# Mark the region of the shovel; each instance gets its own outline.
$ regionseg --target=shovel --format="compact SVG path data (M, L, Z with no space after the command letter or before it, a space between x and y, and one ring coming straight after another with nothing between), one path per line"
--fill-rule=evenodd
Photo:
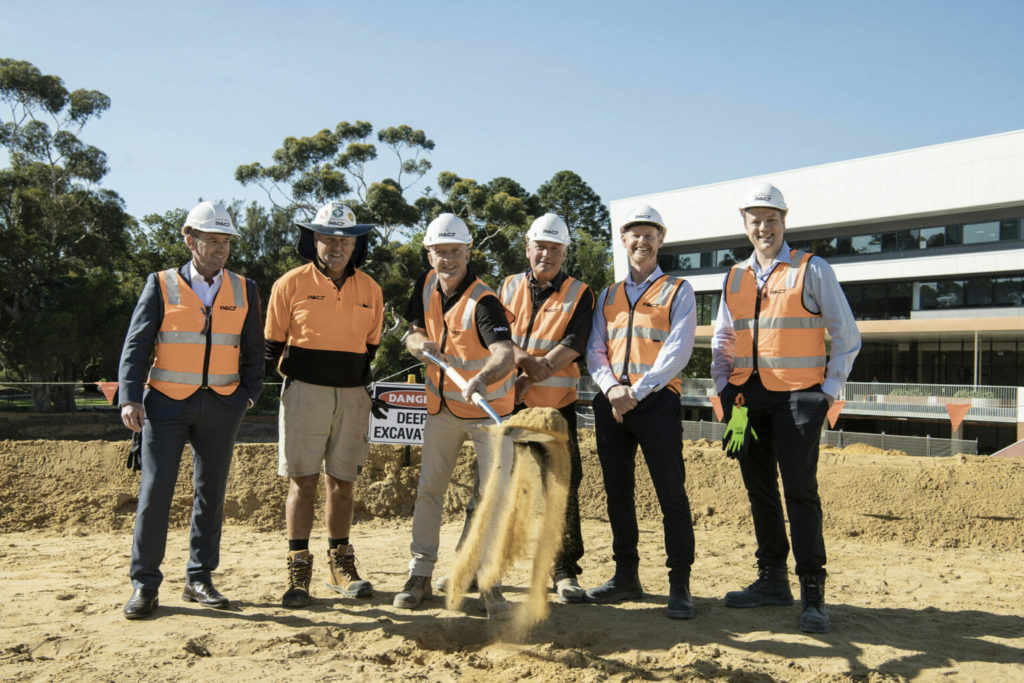
M471 396L472 401L494 421L496 427L501 428L507 436L515 442L522 443L532 442L539 443L551 442L556 440L556 436L543 432L536 431L523 427L505 427L501 418L491 407L480 393L476 392ZM468 384L460 374L442 359L428 352L422 352L422 355L440 367L443 373L457 385L460 390L465 390ZM480 428L488 431L493 428L481 424Z

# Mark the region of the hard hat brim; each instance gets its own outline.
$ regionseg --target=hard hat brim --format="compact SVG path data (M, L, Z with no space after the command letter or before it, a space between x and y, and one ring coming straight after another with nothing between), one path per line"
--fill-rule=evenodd
M295 223L298 227L321 234L330 236L351 237L357 237L368 234L375 226L371 224L358 224L346 227L338 227L326 226L313 223Z
M648 219L636 220L627 222L620 226L620 233L625 231L632 226L641 225L650 225L658 228L663 232L667 231L667 227L664 224Z
M241 234L235 229L230 230L218 227L208 228L200 228L186 224L181 227L181 234L184 236L188 234L189 229L205 233L218 234L223 234L231 236L238 236Z
M533 236L527 235L526 238L528 241L539 242L547 242L561 244L565 246L571 246L571 241L566 240L558 239L548 236Z
M302 224L296 224L301 228L299 239L296 245L297 251L302 258L312 261L316 259L316 251L314 231L306 227ZM356 246L351 257L352 263L357 267L361 266L365 261L368 254L368 232L357 236Z
M788 207L784 205L782 206L764 201L757 201L752 203L741 206L739 210L744 211L751 208L770 208L775 209L784 213L788 212Z
M424 239L423 244L424 248L429 247L449 244L472 245L473 243L472 239L465 241L452 238L442 238L428 241Z

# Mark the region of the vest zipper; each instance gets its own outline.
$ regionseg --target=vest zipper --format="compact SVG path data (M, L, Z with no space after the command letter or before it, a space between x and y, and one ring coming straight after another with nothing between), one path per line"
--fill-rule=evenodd
M630 304L627 332L627 340L623 370L619 380L621 384L629 386L630 382L628 374L630 359L634 312L636 306L643 298L647 291L646 289L637 299L636 302ZM623 286L623 296L626 296L625 283Z
M758 366L757 362L758 356L759 317L761 305L763 286L757 288L757 294L755 304L754 318L753 337L752 349L753 361L752 374L758 374Z
M526 282L527 292L530 297L532 313L523 341L523 351L529 354L528 347L530 338L532 334L532 330L534 325L538 309L534 304L533 294L528 282Z
M204 329L203 331L206 337L205 351L202 376L202 384L200 388L204 389L208 388L208 375L209 365L212 349L212 334L211 336L212 321L213 303L208 309L204 307L205 317Z
M442 318L443 332L440 347L442 358L445 356L444 352L448 334L448 328L446 320L444 318L444 313L442 310ZM443 387L446 377L446 373L439 368L440 380L439 378L438 393L442 404L446 404Z

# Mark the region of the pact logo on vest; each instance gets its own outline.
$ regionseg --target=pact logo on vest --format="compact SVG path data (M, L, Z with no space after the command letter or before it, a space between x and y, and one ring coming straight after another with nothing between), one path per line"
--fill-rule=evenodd
M233 311L237 309L237 306L231 305L221 305L219 310L229 311Z

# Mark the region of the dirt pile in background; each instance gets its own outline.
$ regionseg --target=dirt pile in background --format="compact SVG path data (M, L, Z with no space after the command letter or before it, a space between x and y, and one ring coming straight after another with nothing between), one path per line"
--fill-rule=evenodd
M820 488L824 502L826 535L889 541L928 547L973 547L1006 550L1024 548L1024 460L965 456L929 459L887 454L858 454L849 447L841 451L823 451L819 468ZM128 442L30 441L0 441L0 533L46 528L82 532L129 530L133 523L139 475L124 468ZM684 441L688 493L696 527L749 527L749 510L736 463L724 456L718 443ZM241 444L236 447L225 511L227 521L267 531L283 530L286 483L276 473L277 457L275 444ZM414 505L421 449L374 445L356 487L357 520L410 516ZM584 431L581 436L584 477L580 492L581 516L602 519L606 516L601 472L592 435ZM473 448L464 445L444 503L447 520L459 518L473 487ZM191 453L185 449L172 508L172 522L177 528L187 526L191 507ZM638 517L658 523L662 516L646 469L638 453L636 473Z

